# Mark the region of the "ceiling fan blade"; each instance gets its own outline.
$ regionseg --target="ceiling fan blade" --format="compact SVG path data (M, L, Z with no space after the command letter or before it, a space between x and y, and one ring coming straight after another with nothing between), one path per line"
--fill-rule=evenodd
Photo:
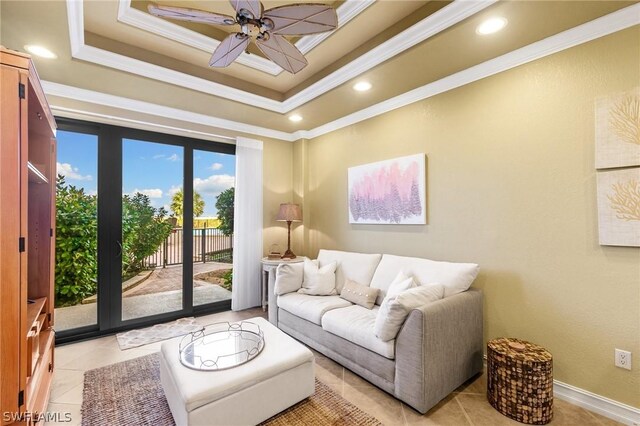
M263 15L263 19L270 19L273 23L273 29L269 30L272 33L286 35L302 35L320 33L333 30L338 26L338 19L335 9L330 6L319 4L296 4L273 8L265 11Z
M283 36L275 34L271 34L267 39L257 39L256 43L260 49L267 57L285 70L293 74L297 73L309 64L303 54Z
M241 10L246 10L251 14L250 18L256 19L260 18L262 13L263 7L259 0L230 0L231 5L232 5L236 12L236 13L240 14Z
M226 37L215 50L209 62L209 66L214 67L226 67L232 63L246 48L251 38L241 33L233 33Z
M221 25L232 25L236 23L235 18L227 15L219 14L201 10L195 9L177 7L160 5L151 3L148 7L149 13L155 16L177 20L187 21L210 24Z

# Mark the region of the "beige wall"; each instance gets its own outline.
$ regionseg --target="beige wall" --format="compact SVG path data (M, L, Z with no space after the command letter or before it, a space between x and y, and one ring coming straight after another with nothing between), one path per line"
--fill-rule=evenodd
M270 246L275 243L279 245L283 253L286 248L287 238L286 223L276 222L275 219L278 212L280 203L291 202L293 195L292 189L293 175L292 158L294 145L290 142L280 141L258 137L256 138L264 141L263 165L263 220L264 226L263 239L264 255L268 253Z
M304 195L304 253L315 257L319 248L388 253L454 261L469 261L481 264L481 273L473 286L485 291L485 339L512 335L544 345L554 354L555 379L640 408L640 248L603 247L598 244L594 155L594 98L640 85L640 29L635 27L323 136L294 144L294 192ZM349 225L347 207L347 167L422 152L427 154L427 186L428 222L427 226ZM637 359L631 372L613 366L613 354L616 347L632 351Z

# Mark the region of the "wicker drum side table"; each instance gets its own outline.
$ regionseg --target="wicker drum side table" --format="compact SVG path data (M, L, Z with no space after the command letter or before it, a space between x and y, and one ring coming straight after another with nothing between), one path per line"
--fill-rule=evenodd
M487 398L491 405L502 414L517 421L528 424L547 424L553 418L553 372L552 355L546 349L534 344L514 338L499 338L487 342Z

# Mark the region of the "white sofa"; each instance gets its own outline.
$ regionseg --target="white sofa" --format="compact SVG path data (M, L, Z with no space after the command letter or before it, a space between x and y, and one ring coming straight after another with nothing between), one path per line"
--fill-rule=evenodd
M294 292L278 295L274 293L280 275L276 272L275 288L270 288L269 320L285 332L334 360L422 413L427 411L468 379L482 370L483 336L483 314L482 293L478 290L468 289L478 273L478 264L439 262L426 259L386 255L320 250L318 260L320 266L336 261L336 288L339 295L346 278L381 290L372 310L351 303L337 296L315 296ZM376 316L389 285L400 271L411 276L420 284L441 284L445 287L444 298L411 311L395 339L385 342L375 336L374 327Z

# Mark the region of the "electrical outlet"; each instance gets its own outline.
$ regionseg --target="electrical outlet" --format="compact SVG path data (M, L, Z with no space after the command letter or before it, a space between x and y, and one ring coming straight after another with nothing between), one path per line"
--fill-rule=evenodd
M615 366L629 370L631 370L632 366L632 356L631 352L619 349L615 349Z

